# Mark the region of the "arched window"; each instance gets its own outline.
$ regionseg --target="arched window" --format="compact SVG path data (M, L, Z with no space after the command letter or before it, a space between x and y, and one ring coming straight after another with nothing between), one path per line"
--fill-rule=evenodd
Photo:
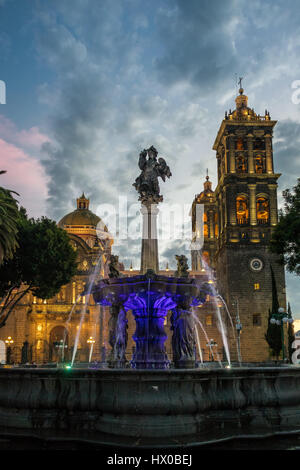
M260 138L258 138L254 140L254 144L253 146L254 150L264 150L265 148L265 143L264 139Z
M241 173L246 173L247 171L247 163L245 157L242 155L238 155L236 158L236 172Z
M214 221L215 234L215 238L217 238L219 234L218 220L218 216L217 212L215 212Z
M209 252L207 251L203 251L202 253L202 257L205 263L209 265L209 260L210 262L209 256Z
M208 213L204 212L203 217L203 225L204 237L208 237L208 227L207 218L207 214Z
M268 223L269 219L269 202L267 198L262 196L257 198L256 207L257 216L257 220L258 224L263 224L261 225Z
M255 158L255 172L259 174L264 173L265 171L265 161L263 157L259 155L258 154Z
M236 150L242 150L244 149L243 140L242 138L238 138L236 142Z
M247 197L245 196L237 196L236 201L236 211L237 223L240 225L244 225L248 223L249 218L249 214Z

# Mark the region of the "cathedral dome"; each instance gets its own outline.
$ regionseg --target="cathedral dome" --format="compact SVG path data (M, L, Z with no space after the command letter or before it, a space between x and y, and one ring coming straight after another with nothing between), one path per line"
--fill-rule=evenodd
M96 227L98 223L101 219L95 214L88 209L77 209L72 212L66 215L59 221L58 226L62 228L65 226L86 225L88 225Z
M89 210L89 199L87 199L83 193L81 197L77 199L77 209L67 214L58 222L58 226L71 234L74 234L84 239L87 244L92 247L97 243L97 238L106 239L108 234L108 228L103 224L97 225L101 222L101 218Z

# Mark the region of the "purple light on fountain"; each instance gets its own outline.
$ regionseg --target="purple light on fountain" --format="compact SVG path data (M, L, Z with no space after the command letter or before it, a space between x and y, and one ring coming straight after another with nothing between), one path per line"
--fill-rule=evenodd
M132 368L143 369L168 369L170 362L166 352L165 343L167 336L164 327L165 321L168 311L172 311L171 319L173 334L172 340L173 358L176 367L189 368L195 367L195 348L196 342L194 324L190 307L199 305L205 302L207 294L211 294L211 289L208 283L200 283L196 279L167 277L155 274L153 271L149 271L144 275L101 280L93 289L94 298L96 303L111 307L110 334L110 343L113 350L118 352L114 357L114 363L111 367L125 367L125 353L127 345L127 324L126 315L128 311L132 311L136 324L136 330L133 336L136 346L133 356L130 362Z

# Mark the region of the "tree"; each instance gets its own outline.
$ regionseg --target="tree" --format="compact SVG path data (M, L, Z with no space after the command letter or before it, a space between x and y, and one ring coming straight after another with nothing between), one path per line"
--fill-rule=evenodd
M12 259L6 259L0 268L0 297L2 297L2 306L0 306L0 328L4 326L10 314L18 303L26 294L31 293L35 296L45 299L51 298L58 293L61 287L69 282L76 273L77 269L76 254L72 247L67 233L62 229L58 228L55 222L45 217L36 220L27 218L25 210L21 208L18 214L18 246Z
M293 344L295 340L294 328L293 323L288 323L288 350L289 360L292 364L292 356L295 349L295 347L293 347ZM288 313L292 318L292 313L290 305L290 303L288 303Z
M18 246L16 237L17 233L18 203L11 193L18 194L13 191L0 187L0 267L4 260L4 259L11 258L14 252ZM6 173L5 171L0 171L0 175Z
M271 351L272 351L272 355L276 356L277 360L282 349L281 327L276 324L270 323L271 316L278 313L279 304L278 300L277 289L275 278L273 270L271 265L272 292L272 310L269 310L269 315L267 333L265 334L265 338L270 347Z
M292 272L300 276L300 179L299 177L297 185L293 187L293 191L286 189L283 193L284 201L285 199L284 209L279 211L279 221L273 232L271 241L270 242L270 251L279 255L280 255L280 262L286 265L288 271Z

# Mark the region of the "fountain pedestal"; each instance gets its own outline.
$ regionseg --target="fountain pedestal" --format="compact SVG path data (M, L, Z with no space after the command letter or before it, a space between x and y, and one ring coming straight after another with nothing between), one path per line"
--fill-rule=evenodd
M170 364L164 344L167 338L167 335L164 329L164 325L168 310L161 308L159 309L155 306L159 297L153 293L149 293L148 298L149 305L145 308L139 309L132 309L132 312L135 318L136 324L136 330L133 336L136 346L131 362L132 368L139 369L164 369L168 368Z
M150 202L142 203L141 212L143 216L143 234L142 239L141 262L141 266L140 270L141 274L145 274L149 269L157 273L159 269L158 254L157 226L157 217L159 210L157 204L153 204L149 201Z
M172 339L173 359L177 368L195 368L195 332L194 323L190 307L203 304L206 300L207 294L211 294L211 287L205 282L200 283L195 279L169 277L157 275L149 269L145 275L102 280L94 287L93 294L95 302L104 305L112 306L111 312L115 312L111 319L110 327L111 331L110 344L112 348L111 357L111 367L122 367L127 341L127 335L126 328L127 324L125 312L132 311L136 322L136 330L133 336L136 346L131 362L132 369L168 369L170 362L166 353L164 344L167 336L164 329L164 324L168 311L172 311L172 325L173 335ZM120 310L118 316L115 311L117 305Z

